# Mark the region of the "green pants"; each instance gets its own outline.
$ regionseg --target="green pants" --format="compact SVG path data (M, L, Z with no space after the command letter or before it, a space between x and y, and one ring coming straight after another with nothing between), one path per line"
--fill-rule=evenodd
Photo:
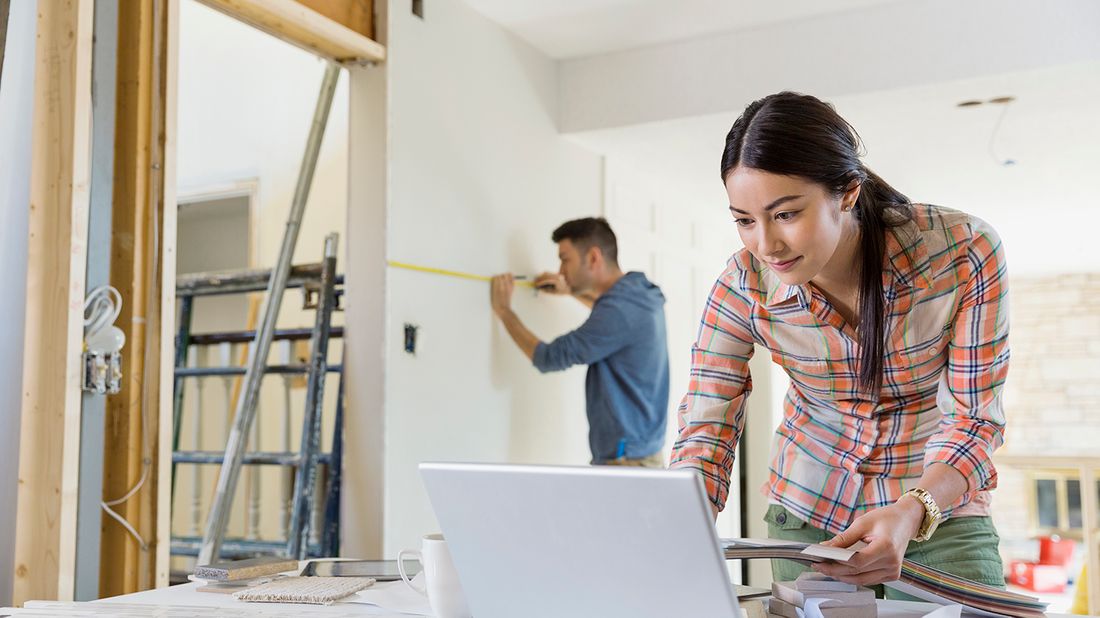
M905 554L907 560L930 566L973 581L1001 588L1005 587L1003 566L998 549L999 537L990 517L976 517L968 516L944 520L929 540L922 543L910 542ZM810 543L820 543L833 537L830 533L810 526L781 505L770 505L764 518L768 526L768 538ZM807 570L808 566L788 560L772 560L772 572L774 581L791 581ZM899 600L919 600L882 585L873 587L878 597Z

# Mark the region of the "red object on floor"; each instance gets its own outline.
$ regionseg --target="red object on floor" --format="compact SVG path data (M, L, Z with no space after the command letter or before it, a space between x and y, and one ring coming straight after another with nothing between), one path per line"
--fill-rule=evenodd
M1065 591L1068 578L1064 567L1057 565L1048 565L1022 561L1011 561L1009 567L1008 583L1040 593L1061 593Z
M1072 560L1075 546L1075 542L1070 539L1065 539L1055 536L1052 537L1048 536L1039 538L1040 545L1039 564L1048 565L1058 565L1066 568Z

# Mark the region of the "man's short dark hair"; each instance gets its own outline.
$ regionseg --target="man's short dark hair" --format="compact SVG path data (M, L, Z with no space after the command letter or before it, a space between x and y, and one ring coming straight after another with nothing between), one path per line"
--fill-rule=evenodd
M617 242L616 237L606 219L589 217L565 222L552 232L552 241L558 243L564 240L570 240L582 255L594 246L599 248L605 260L609 263L617 266Z

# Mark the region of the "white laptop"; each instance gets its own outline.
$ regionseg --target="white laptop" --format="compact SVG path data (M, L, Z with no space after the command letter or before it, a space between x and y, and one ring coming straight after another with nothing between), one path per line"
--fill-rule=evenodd
M667 618L674 616L740 617L736 594L728 576L701 480L692 471L609 467L568 467L468 464L424 463L419 467L441 529L449 547L471 611L475 618Z

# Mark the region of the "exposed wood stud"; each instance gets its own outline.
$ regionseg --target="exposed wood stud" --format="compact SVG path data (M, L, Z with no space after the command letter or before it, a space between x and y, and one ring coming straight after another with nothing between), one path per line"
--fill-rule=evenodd
M38 3L31 169L23 386L13 599L17 605L29 599L72 599L74 590L80 413L80 367L90 175L91 76L93 4L76 0L58 0Z

